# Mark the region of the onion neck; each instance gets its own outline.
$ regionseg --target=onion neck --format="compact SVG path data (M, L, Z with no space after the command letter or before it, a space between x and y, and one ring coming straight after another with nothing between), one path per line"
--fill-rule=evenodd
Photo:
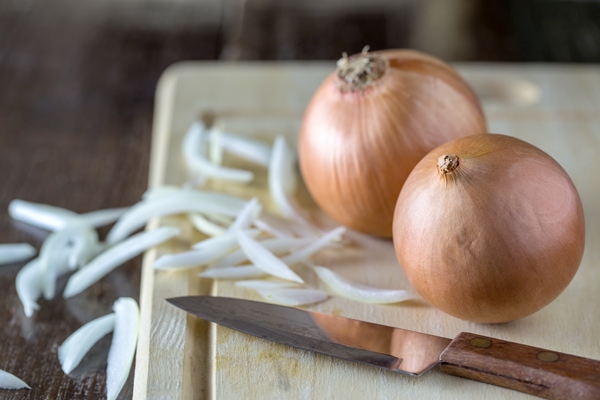
M336 73L338 77L337 84L338 88L343 92L352 92L362 90L366 88L381 77L387 68L387 62L384 57L375 53L369 53L366 47L361 53L353 55L349 57L344 53L342 58L338 60Z
M444 175L450 174L458 168L460 160L458 156L453 154L446 154L439 157L437 166L439 171Z

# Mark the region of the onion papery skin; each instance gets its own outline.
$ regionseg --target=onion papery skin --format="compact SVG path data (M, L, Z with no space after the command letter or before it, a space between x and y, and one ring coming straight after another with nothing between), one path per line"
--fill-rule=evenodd
M585 226L582 203L573 182L561 166L550 156L536 147L514 137L492 134L460 138L438 147L422 159L409 176L399 196L394 215L394 247L401 266L412 285L422 297L434 306L460 319L483 323L501 323L523 318L541 309L554 300L569 284L579 267L584 252ZM439 158L447 155L458 155L458 167L445 175L438 167Z
M441 60L410 50L387 50L368 54L384 59L383 74L364 88L347 91L337 71L329 75L316 91L305 111L299 137L299 159L302 176L310 193L320 208L341 224L364 233L391 238L394 207L404 181L420 159L436 147L458 137L487 132L486 121L478 98L457 72Z

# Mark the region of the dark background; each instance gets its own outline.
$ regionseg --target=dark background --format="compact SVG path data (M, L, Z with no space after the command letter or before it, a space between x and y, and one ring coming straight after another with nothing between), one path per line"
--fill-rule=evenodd
M147 186L147 180L154 95L157 80L168 65L181 60L336 60L342 52L357 53L367 44L373 49L412 47L451 61L598 63L600 59L600 1L522 0L306 0L302 1L248 0L0 0L0 243L29 242L39 247L46 233L12 221L5 212L11 199L18 198L60 206L79 212L136 203ZM111 338L107 336L69 377L62 374L55 349L72 331L91 319L107 313L118 296L139 297L139 256L81 295L67 302L57 299L50 302L41 301L41 311L29 320L24 317L14 287L15 276L22 265L0 266L0 368L16 374L31 384L34 390L0 391L0 398L101 398L105 390L105 358ZM132 397L132 375L121 398Z

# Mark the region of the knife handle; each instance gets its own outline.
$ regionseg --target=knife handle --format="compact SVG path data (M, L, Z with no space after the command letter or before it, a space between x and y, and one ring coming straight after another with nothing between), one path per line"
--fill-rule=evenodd
M449 374L511 389L549 399L600 399L600 361L580 357L487 337L470 333L460 333L440 355L442 371Z

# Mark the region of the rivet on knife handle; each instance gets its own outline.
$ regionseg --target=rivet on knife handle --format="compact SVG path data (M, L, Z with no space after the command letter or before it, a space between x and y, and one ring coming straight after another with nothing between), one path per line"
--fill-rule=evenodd
M549 399L600 399L600 361L580 357L467 333L460 333L440 355L441 369L446 373L474 380L508 388Z

